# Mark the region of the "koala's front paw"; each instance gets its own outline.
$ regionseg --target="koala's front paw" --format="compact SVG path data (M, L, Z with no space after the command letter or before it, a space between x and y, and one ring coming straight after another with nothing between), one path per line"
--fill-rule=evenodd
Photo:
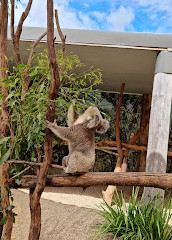
M53 123L47 120L46 121L46 128L52 129L51 128L56 125L56 123L55 119Z
M52 123L47 120L46 121L46 128L50 128L52 125Z

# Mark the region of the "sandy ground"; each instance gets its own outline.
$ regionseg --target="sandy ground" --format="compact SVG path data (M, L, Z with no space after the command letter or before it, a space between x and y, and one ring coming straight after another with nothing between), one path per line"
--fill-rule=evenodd
M101 194L102 190L106 190L106 186L98 186L94 187L88 187L84 192L82 188L60 188L46 187L41 199L42 217L42 224L40 240L91 240L95 234L96 230L95 225L102 220L92 209L98 205L102 203ZM28 189L13 189L12 192L14 199L14 212L17 213L16 222L13 227L12 240L27 240L29 233L30 217ZM131 195L132 187L118 187L118 191L123 190L126 201ZM106 235L102 240L112 240L114 236ZM142 190L140 187L139 198L141 197ZM99 238L95 236L94 240L98 240Z
M92 240L96 231L95 226L97 222L101 220L100 216L96 215L90 208L94 207L96 205L101 203L102 201L100 197L102 190L107 187L90 187L85 191L81 188L58 188L46 187L45 191L42 196L41 202L42 210L42 228L41 233L40 240ZM12 192L14 199L14 205L15 207L14 212L18 214L16 218L16 222L14 225L12 236L12 240L24 240L28 239L29 228L30 220L29 201L28 190L19 190L13 189ZM107 236L103 238L108 240L113 239L112 236Z

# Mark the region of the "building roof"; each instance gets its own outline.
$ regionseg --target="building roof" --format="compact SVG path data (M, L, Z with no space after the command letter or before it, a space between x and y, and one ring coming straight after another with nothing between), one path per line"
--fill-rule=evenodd
M103 85L99 88L104 91L119 92L121 83L126 82L125 92L141 94L151 93L156 59L159 52L172 47L172 34L163 34L141 33L116 32L108 31L81 30L67 29L62 29L63 32L66 36L66 46L67 52L71 52L75 53L80 57L81 61L90 67L92 65L102 70L103 76ZM47 30L44 28L28 27L24 27L22 32L21 41L21 49L22 59L26 60L29 53L28 48L30 47L30 43L34 42L39 37ZM60 39L55 28L55 36L56 38L55 43L57 47L60 47ZM12 45L9 33L8 37L9 41L9 54L12 55ZM44 37L41 42L44 47L46 47L46 37Z

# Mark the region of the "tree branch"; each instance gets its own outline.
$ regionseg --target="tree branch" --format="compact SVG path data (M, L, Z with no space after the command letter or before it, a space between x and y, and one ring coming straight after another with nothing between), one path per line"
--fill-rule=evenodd
M16 32L14 34L14 9L15 5L14 7L15 2L16 1L12 0L11 5L12 3L11 12L11 17L12 15L11 24L11 36L13 43L15 59L17 64L18 65L22 63L21 56L20 57L19 42L22 31L22 28L23 24L29 13L33 0L29 0L27 6L25 10L22 14L19 21Z
M31 66L32 57L34 52L35 47L37 46L44 36L45 37L47 35L47 31L45 32L36 40L35 41L33 44L31 49L30 52L28 59L27 65Z
M39 167L43 166L43 163L39 162L41 163L33 162L26 161L20 160L8 160L7 162L10 164L25 164L33 166L39 166ZM63 166L54 164L50 164L50 166L54 168L61 169L63 170L65 168Z
M106 149L101 147L95 146L95 149L100 150L107 153L117 156L119 156L119 154L111 151L106 150Z
M20 41L19 40L22 32L22 27L24 22L28 15L30 11L33 0L29 0L27 6L25 10L22 14L20 18L16 32L15 36L16 34L16 40Z
M15 37L14 30L14 7L15 3L14 0L11 0L11 38L13 42L14 40L14 35Z
M16 178L17 177L21 175L25 172L29 170L31 167L32 166L30 166L26 168L14 176L9 179L9 182Z
M122 83L120 91L119 99L117 100L116 107L116 115L115 128L116 138L117 146L119 157L118 157L115 169L116 172L121 171L121 168L123 160L123 153L121 145L120 136L120 111L122 103L123 94L125 86L125 83Z
M64 36L61 30L58 18L58 12L59 11L55 10L55 16L57 29L62 42L62 46L63 60L59 73L60 74L62 74L63 71L66 63L66 50L65 48L66 36Z

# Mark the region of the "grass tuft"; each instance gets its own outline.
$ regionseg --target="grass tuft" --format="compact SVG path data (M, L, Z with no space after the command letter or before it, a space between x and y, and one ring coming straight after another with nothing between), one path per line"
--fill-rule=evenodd
M126 203L124 198L122 192L120 197L116 189L114 196L114 201L112 207L107 204L105 200L95 211L103 218L102 222L97 224L98 230L92 239L101 239L105 234L109 233L113 234L114 238L112 239L129 240L172 240L172 227L170 223L170 220L172 225L172 198L165 199L164 203L158 204L159 195L155 196L154 199L148 201L144 201L144 199L138 200L138 196L139 188L137 187L135 191L133 190L132 195L128 203Z

